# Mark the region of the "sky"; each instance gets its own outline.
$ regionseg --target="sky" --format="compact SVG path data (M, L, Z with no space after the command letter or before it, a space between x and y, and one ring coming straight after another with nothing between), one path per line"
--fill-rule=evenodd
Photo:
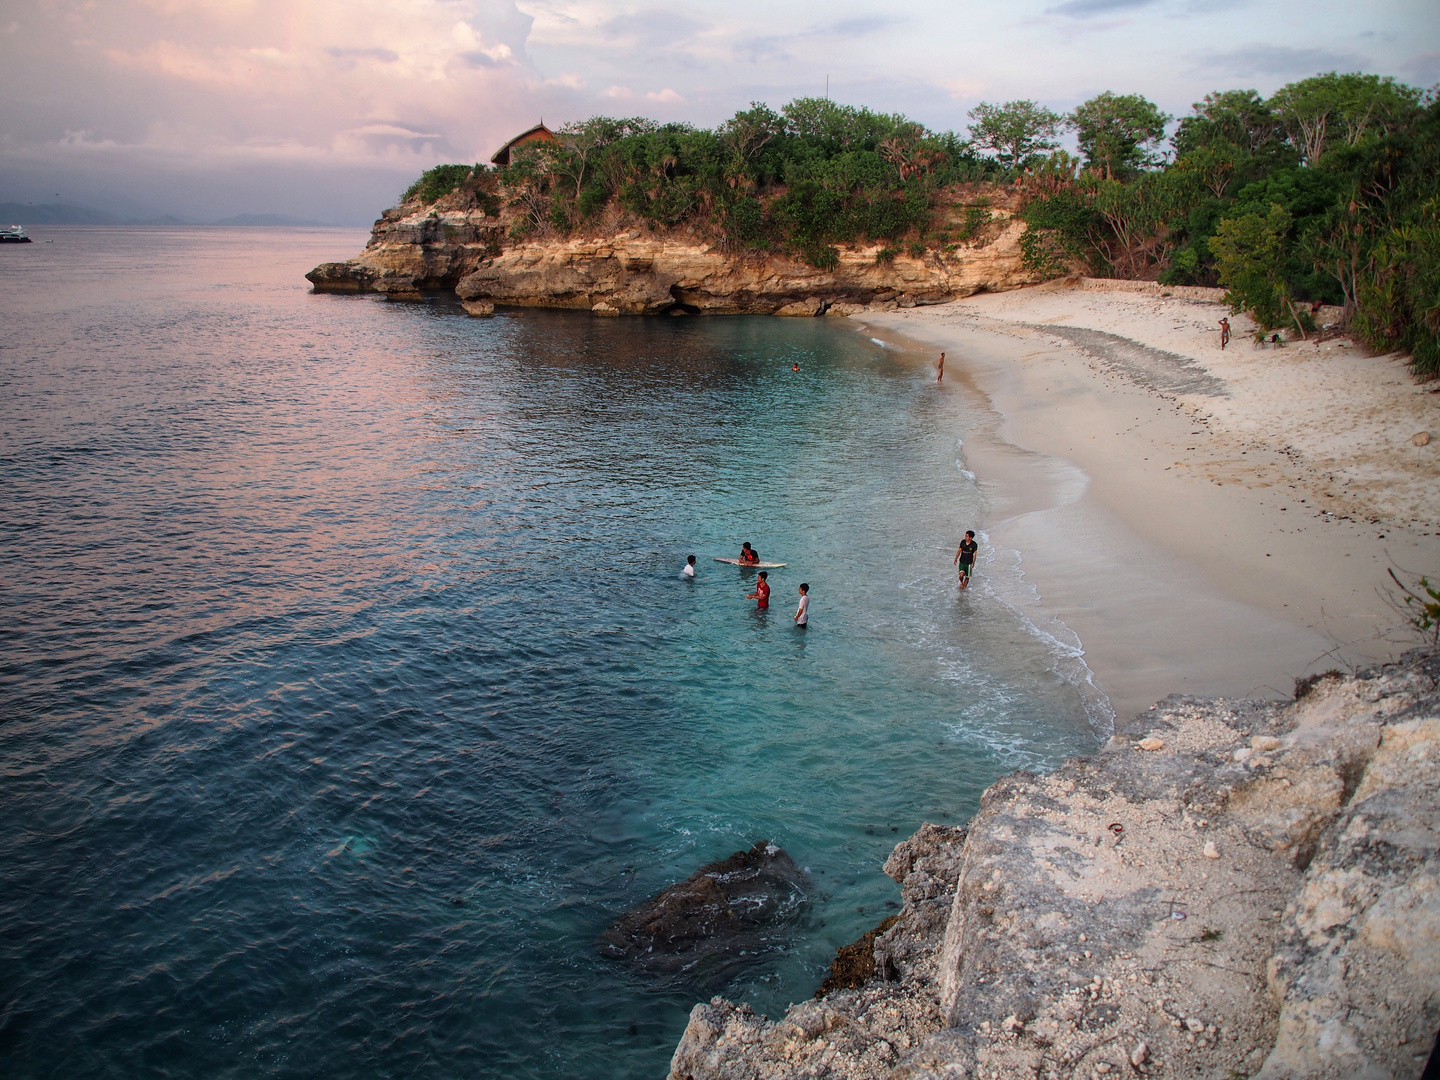
M624 3L611 0L0 0L0 201L68 202L135 216L170 213L204 220L244 213L281 213L339 224L369 224L421 170L441 162L483 162L504 140L542 119L551 127L601 113L712 126L756 100L778 107L798 96L830 93L838 101L906 114L936 130L965 131L967 112L979 102L1031 98L1061 112L1104 90L1143 94L1177 117L1210 90L1244 87L1267 94L1287 82L1325 70L1365 70L1428 88L1440 80L1440 0L886 0Z

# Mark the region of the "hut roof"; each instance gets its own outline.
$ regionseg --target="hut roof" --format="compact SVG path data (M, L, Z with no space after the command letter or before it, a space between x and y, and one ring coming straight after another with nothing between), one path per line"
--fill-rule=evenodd
M542 122L512 138L493 154L490 163L500 166L507 166L510 162L510 156L512 149L527 142L540 141L550 142L558 141L552 131L545 126Z

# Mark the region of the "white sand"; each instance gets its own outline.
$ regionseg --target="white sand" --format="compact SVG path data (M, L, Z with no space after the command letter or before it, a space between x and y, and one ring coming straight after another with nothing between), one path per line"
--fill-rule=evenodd
M1227 309L1209 302L1120 292L1043 287L974 297L943 306L854 315L854 320L929 352L948 351L944 392L964 393L969 383L1004 417L991 437L965 438L970 467L997 491L1024 492L1038 459L1077 469L1087 483L1051 484L1051 495L998 501L986 529L992 547L1016 551L1043 607L1079 634L1089 664L1122 718L1169 693L1287 696L1299 674L1387 658L1418 642L1389 602L1388 567L1440 576L1440 385L1415 385L1399 356L1371 356L1347 341L1256 348L1249 319L1230 315L1235 337L1222 353L1217 323ZM1411 441L1422 430L1435 437L1427 447Z

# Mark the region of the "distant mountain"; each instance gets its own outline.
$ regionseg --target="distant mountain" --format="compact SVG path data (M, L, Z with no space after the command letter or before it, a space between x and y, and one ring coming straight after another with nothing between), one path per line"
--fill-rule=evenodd
M87 207L62 203L36 203L0 202L0 226L14 224L27 225L111 225L178 226L208 225L246 227L321 227L326 223L280 214L244 213L216 221L203 222L170 214L147 218L125 217Z
M213 222L213 224L221 226L282 226L297 227L306 226L311 227L324 226L322 222L280 214L257 213L245 213Z
M112 214L90 208L61 203L45 204L27 204L11 202L0 202L0 223L28 225L114 225L123 223L121 219Z

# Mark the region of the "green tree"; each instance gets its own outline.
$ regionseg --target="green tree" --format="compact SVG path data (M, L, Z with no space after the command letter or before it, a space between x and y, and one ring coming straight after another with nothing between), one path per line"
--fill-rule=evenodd
M1385 134L1414 114L1421 99L1420 91L1396 82L1393 78L1355 73L1342 75L1332 72L1288 84L1273 95L1269 102L1306 164L1315 164L1328 149L1338 144L1357 145L1368 133Z
M1141 95L1117 95L1107 91L1077 107L1067 118L1068 125L1076 131L1079 147L1091 167L1102 171L1106 179L1125 176L1158 163L1153 152L1163 138L1170 117Z
M1055 147L1054 139L1060 129L1062 117L1027 98L998 105L982 102L967 113L970 120L969 134L976 146L993 151L1008 170L1015 171L1032 155Z
M1293 321L1303 335L1307 329L1306 320L1295 308L1284 270L1290 247L1293 217L1279 202L1271 204L1267 213L1250 212L1222 221L1210 244L1221 284L1227 288L1227 299L1235 310L1248 310L1262 327L1273 328Z
M1181 119L1172 140L1177 159L1200 148L1218 143L1229 144L1252 155L1275 149L1284 144L1286 137L1285 127L1268 103L1254 90L1237 90L1212 93L1193 105L1193 115Z

